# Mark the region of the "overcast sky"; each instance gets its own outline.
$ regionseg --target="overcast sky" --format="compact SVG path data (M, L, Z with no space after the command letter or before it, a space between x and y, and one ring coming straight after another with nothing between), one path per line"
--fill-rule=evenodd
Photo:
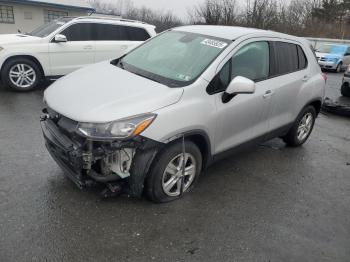
M135 6L140 7L140 6L144 6L157 10L169 10L173 11L173 13L182 18L187 18L187 9L192 7L198 3L204 2L206 0L132 0ZM115 2L117 0L100 0L103 1Z

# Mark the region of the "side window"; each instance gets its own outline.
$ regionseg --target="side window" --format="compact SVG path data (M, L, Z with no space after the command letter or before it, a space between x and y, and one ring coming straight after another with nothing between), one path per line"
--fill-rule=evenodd
M298 57L297 46L294 44L282 42L275 42L275 50L277 58L277 62L276 75L281 75L291 73L299 70L299 66Z
M125 26L121 25L103 24L93 24L93 38L98 41L144 41L151 37L149 35L144 29L141 28Z
M70 26L60 33L66 36L68 41L90 41L92 40L91 25L92 24L86 23L82 23L78 24L74 24Z
M350 47L348 47L346 54L346 56L350 56Z
M231 79L233 79L237 76L242 76L250 79L254 81L258 81L263 80L268 78L270 65L269 60L270 55L269 54L269 44L266 42L255 42L247 45L243 47L233 56L232 61L232 75Z
M126 39L130 41L144 41L150 38L150 36L145 29L136 27L126 26L122 26L123 30L123 35L125 38Z
M116 41L121 40L120 26L116 25L106 24L93 24L93 39L97 41Z
M297 44L298 60L298 69L301 70L306 68L308 63L306 56L302 48L298 45Z
M254 81L260 81L268 78L270 69L270 50L268 42L255 42L246 45L239 50L224 66L221 70L211 82L207 89L207 93L212 94L217 93L225 91L231 80L238 76L242 76L250 79Z

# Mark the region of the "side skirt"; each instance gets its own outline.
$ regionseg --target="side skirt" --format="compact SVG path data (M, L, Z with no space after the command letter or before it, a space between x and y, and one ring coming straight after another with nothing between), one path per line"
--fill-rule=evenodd
M292 123L284 126L280 128L276 129L258 137L246 142L232 148L223 152L213 155L211 160L208 165L208 167L213 164L219 161L228 157L236 154L243 151L247 151L247 150L272 139L286 135L294 123Z

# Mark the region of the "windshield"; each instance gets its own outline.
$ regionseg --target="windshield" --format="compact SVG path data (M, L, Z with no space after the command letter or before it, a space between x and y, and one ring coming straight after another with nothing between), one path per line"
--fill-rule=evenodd
M43 25L39 27L33 31L27 34L29 35L43 38L49 35L65 24L71 20L73 19L71 18L61 18L59 19Z
M335 54L340 54L342 55L346 53L348 47L343 45L324 45L322 46L315 51L322 53Z
M228 45L231 41L192 33L176 31L169 31L158 36L147 42L127 55L119 62L119 66L134 73L172 87L178 87L185 86L196 80L213 61Z

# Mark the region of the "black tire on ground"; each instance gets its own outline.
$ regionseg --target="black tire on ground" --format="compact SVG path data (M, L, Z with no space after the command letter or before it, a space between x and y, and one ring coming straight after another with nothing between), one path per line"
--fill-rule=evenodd
M159 203L164 203L168 202L173 201L180 198L182 196L170 196L165 193L162 186L163 180L163 175L168 165L172 159L183 152L182 141L180 141L169 145L163 150L159 153L153 162L150 172L146 180L145 187L145 192L148 198L154 202ZM199 149L194 143L190 141L185 141L185 147L186 153L190 154L194 157L196 164L196 170L194 180L188 188L184 193L189 192L193 187L198 179L201 172L202 166L202 157L201 153Z
M316 111L315 107L311 106L307 106L301 111L292 127L287 134L283 137L282 138L285 143L289 146L293 147L297 147L303 145L307 140L312 132L317 114ZM312 121L311 128L309 132L306 137L301 140L298 137L298 129L301 122L304 117L305 116L310 113L312 116Z
M343 83L342 87L341 88L341 92L342 96L349 97L350 97L350 87L348 83Z
M20 57L19 58L15 58L11 59L5 63L1 71L1 75L2 83L3 84L5 88L15 91L21 92L25 92L30 91L36 88L42 80L43 76L41 71L39 67L35 62L30 59L23 57L24 58ZM26 69L32 68L34 72L35 76L35 79L32 84L31 84L27 86L20 86L15 84L10 78L10 72L12 68L16 66L17 65L25 65Z

